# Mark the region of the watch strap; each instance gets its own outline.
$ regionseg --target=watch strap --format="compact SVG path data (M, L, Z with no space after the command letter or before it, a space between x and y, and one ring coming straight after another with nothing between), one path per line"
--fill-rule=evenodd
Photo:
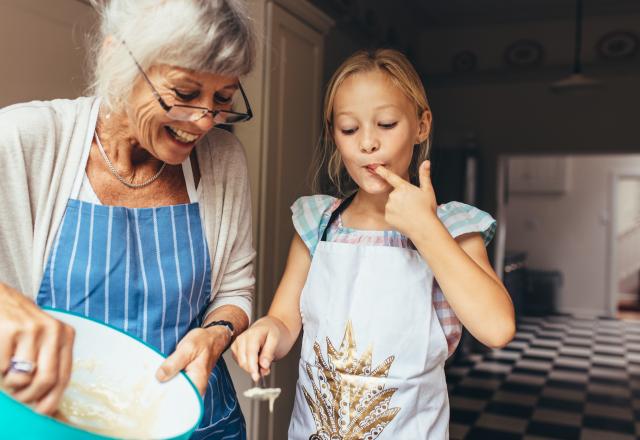
M230 322L225 320L217 320L209 323L203 326L204 329L209 328L215 326L222 326L226 327L230 330L232 335L236 334L235 333L234 325Z

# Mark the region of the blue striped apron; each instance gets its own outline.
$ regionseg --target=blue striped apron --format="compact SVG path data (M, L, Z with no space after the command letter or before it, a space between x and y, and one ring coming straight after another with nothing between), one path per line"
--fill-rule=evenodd
M125 331L156 347L167 356L173 352L179 340L190 330L200 325L209 301L211 285L211 261L197 203L151 208L133 208L106 206L85 202L72 198L68 202L63 220L49 257L37 298L37 304L75 312L108 323ZM208 389L204 397L204 417L192 439L246 439L245 423L229 373L221 356L208 380Z

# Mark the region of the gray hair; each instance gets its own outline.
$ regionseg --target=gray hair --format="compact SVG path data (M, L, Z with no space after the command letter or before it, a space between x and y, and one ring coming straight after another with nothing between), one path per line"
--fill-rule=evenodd
M244 0L89 0L100 15L100 31L92 43L92 76L89 91L102 99L103 106L111 110L120 108L129 95L139 71L123 43L123 39L144 70L155 64L167 64L197 71L230 76L241 76L249 73L254 66L256 37Z

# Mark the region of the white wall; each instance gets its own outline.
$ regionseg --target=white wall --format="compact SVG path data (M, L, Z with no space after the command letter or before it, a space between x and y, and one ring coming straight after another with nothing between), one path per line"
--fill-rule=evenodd
M619 236L628 231L637 227L640 222L640 179L635 177L620 178L618 189L618 211L616 216L617 220L616 231Z
M615 275L614 285L618 293L623 294L625 300L638 297L636 292L640 291L638 272L640 268L640 169L635 169L636 175L618 175L616 189L617 193L616 214L616 226L615 230L616 240L614 244L615 260Z
M85 50L85 36L96 20L91 7L77 0L0 0L0 69L0 79L2 83L0 90L0 107L15 103L37 99L42 100L58 98L74 98L81 95L86 87Z
M607 227L610 185L610 174L615 170L634 168L640 170L640 154L632 155L594 155L574 156L570 158L571 173L568 192L561 195L510 195L507 207L507 236L506 245L508 250L525 250L528 254L528 268L558 271L563 272L564 282L557 304L561 311L570 313L603 314L607 312L606 283Z

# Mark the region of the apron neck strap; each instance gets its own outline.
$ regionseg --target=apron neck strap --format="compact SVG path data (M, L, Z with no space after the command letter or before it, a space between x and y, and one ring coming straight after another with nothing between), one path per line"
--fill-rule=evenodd
M333 211L327 224L324 229L321 239L321 241L326 241L328 231L330 227L333 223L344 210L350 205L354 198L357 192L356 192L343 200L337 208Z

